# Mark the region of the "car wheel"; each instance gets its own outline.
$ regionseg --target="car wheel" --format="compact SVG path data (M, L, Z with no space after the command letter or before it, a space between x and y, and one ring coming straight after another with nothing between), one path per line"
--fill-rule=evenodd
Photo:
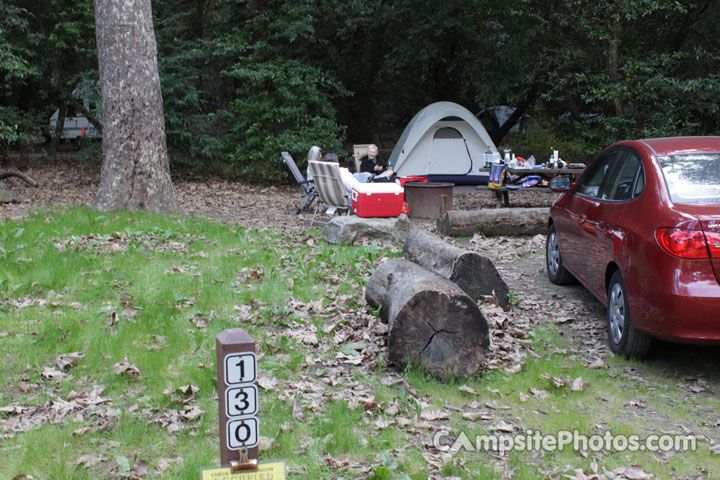
M546 267L549 280L553 283L559 285L567 285L573 283L575 280L571 273L564 267L563 263L558 239L554 225L551 225L548 231L546 242Z
M608 288L608 305L607 312L609 345L613 352L631 358L640 359L645 357L650 350L651 342L651 337L644 333L635 329L632 322L629 305L628 298L622 276L618 270L612 276Z

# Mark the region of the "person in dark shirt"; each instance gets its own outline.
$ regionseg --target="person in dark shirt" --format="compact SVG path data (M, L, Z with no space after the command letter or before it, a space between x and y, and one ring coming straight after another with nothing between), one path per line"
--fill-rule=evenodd
M361 160L361 172L357 175L363 175L366 177L361 181L378 182L395 182L395 176L393 170L388 168L387 162L379 158L378 157L378 146L370 144L368 148L368 155Z
M378 149L376 145L370 144L368 148L367 156L363 157L361 161L360 172L369 173L373 175L378 175L384 172L387 168L387 163L378 157Z

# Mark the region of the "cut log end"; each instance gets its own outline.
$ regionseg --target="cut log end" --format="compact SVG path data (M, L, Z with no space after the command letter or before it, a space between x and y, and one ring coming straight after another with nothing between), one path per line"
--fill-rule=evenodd
M470 376L480 371L489 343L488 326L476 303L451 281L407 260L399 259L385 262L379 266L373 274L366 288L366 298L370 306L380 309L380 316L389 323L388 334L389 360L400 368L415 365L432 375L442 379Z
M477 373L482 366L482 362L489 345L488 329L487 324L472 300L467 297L450 296L443 292L429 290L418 293L396 313L389 331L388 344L390 361L401 368L413 365L434 376L445 379L464 377Z
M510 308L509 297L509 288L497 270L493 262L488 258L473 252L468 252L457 258L452 273L449 279L457 284L472 298L477 300L492 296L496 299L498 305L506 310Z

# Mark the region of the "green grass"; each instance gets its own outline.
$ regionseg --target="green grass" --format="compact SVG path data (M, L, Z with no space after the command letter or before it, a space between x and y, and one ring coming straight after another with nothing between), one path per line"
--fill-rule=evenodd
M374 422L391 419L390 415L349 404L345 384L327 388L331 395L316 408L310 408L309 399L301 395L303 419L294 418L292 400L280 399L286 382L305 380L321 384L323 366L307 366L307 362L321 354L330 363L339 350L331 343L336 332L324 332L325 325L338 319L333 312L301 316L288 304L288 300L329 303L346 295L342 308L356 308L375 261L393 253L377 247L335 247L318 240L316 231L306 239L255 232L200 219L127 213L103 214L80 208L64 212L43 212L25 220L0 223L0 358L5 373L0 377L0 405L39 406L100 384L116 413L110 424L98 429L92 418L78 423L71 416L56 424L43 424L0 440L0 479L25 473L37 479L86 479L122 477L124 463L148 462L156 470L162 459L182 458L182 463L172 462L161 478L197 479L201 468L218 463L217 406L215 400L215 335L226 328L242 326L256 339L261 356L260 371L279 380L277 391L261 391L262 435L273 439L273 445L261 458L287 461L291 478L358 478L351 465L372 467L376 479L427 479L430 468L423 457L421 440L430 441L433 432L414 431L425 398L430 409L446 409L448 403L464 410L471 401L495 403L494 422L463 420L461 412L450 409L451 419L440 423L471 436L488 433L489 426L501 420L546 433L576 429L589 435L607 429L620 433L645 435L698 421L695 407L669 400L685 394L659 365L630 363L613 357L608 369L592 370L556 350L573 347L554 327L542 326L531 333L539 359L530 359L521 372L513 375L497 371L467 382L444 384L411 369L404 373L410 387L380 383L388 371L348 367L352 381L366 388L382 406L397 405L398 416L412 420L410 426L375 429ZM704 442L698 452L678 453L664 460L648 452L602 453L597 462L608 469L635 464L667 478L697 474L699 468L720 468ZM516 479L540 479L548 469L565 464L588 470L593 457L567 450L560 452L513 452L506 459ZM200 388L194 403L205 412L196 422L181 422L183 428L173 434L154 421L165 413L183 407L165 393L188 383ZM487 453L459 452L441 469L444 475L471 479L501 477ZM43 367L53 365L58 355L78 350L85 354L61 381L42 378ZM311 347L289 337L294 322L311 327L323 348ZM126 357L141 370L141 378L131 379L114 374L112 366ZM582 393L553 386L550 377L581 378L589 385ZM639 384L621 372L630 365L642 370L654 385ZM710 395L697 398L697 408L717 412L720 402ZM625 405L631 400L641 401L653 414L636 415ZM118 232L125 250L109 251L105 238ZM85 454L101 455L100 463L87 467L76 463ZM238 306L249 304L252 318L239 320ZM548 390L548 398L532 397L530 388ZM0 434L12 416L0 413ZM462 383L475 389L477 396L457 390ZM197 328L190 320L207 322L207 328ZM82 427L92 427L88 433L72 434ZM11 302L33 303L22 309ZM111 312L118 314L111 326Z

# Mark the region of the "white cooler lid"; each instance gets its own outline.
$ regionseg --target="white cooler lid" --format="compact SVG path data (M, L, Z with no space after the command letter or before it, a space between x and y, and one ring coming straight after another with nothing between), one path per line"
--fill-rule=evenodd
M395 194L404 193L404 189L395 183L387 182L381 183L365 183L354 186L353 189L359 193L391 193Z

